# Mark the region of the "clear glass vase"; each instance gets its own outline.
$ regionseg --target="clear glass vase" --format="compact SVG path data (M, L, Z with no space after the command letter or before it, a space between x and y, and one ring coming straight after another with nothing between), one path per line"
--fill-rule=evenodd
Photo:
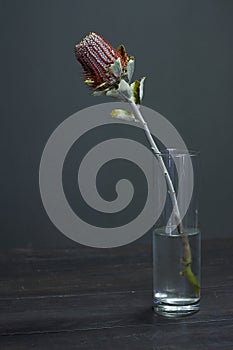
M199 156L197 152L185 151L180 151L172 149L162 153L162 158L167 170L175 190L175 200L178 206L181 221L177 220L177 215L174 209L174 196L171 201L171 192L168 187L163 211L153 231L153 306L156 313L163 316L170 317L178 317L192 314L198 311L200 307L200 276L201 254L201 240L198 222L198 160ZM161 176L156 179L155 185L160 189L164 175L164 171L161 171ZM157 190L158 196L161 196ZM157 202L160 198L156 198Z

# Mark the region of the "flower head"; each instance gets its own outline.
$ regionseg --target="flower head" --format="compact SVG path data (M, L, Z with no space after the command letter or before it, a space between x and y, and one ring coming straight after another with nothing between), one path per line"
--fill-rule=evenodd
M101 35L92 32L84 38L79 44L75 45L75 53L77 60L82 64L85 82L90 88L94 90L93 95L99 96L104 95L116 98L128 102L133 101L137 104L140 104L143 94L143 89L144 77L139 81L137 80L130 84L134 69L134 57L130 56L126 53L125 47L121 45L116 49L109 44Z
M92 32L84 38L79 44L75 45L75 54L77 59L81 64L84 70L84 75L86 84L90 87L96 90L101 91L117 86L117 85L123 77L127 76L127 71L128 63L133 61L133 58L128 56L123 45L120 46L117 50L110 45L102 36Z

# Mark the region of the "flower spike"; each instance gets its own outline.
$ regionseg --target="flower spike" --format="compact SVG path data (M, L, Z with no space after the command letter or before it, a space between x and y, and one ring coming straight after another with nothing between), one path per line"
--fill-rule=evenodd
M103 90L114 87L119 83L121 79L126 73L126 69L129 58L127 55L125 50L123 50L123 45L120 51L118 51L109 44L101 35L92 32L84 38L79 44L75 45L75 54L77 59L81 64L84 70L85 83L90 87L99 90Z
M124 46L125 45L120 45L117 50L109 44L102 36L91 31L79 44L75 45L75 53L77 60L82 64L85 82L93 91L93 96L99 96L104 95L113 97L128 102L132 100L138 105L141 101L143 85L138 80L130 85L134 70L134 57L128 55Z

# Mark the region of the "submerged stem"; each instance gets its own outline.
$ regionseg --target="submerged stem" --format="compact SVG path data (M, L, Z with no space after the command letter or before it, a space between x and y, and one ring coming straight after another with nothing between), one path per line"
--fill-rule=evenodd
M191 250L188 237L184 231L182 223L175 190L172 181L165 164L161 153L156 144L151 134L147 124L142 115L139 109L139 106L135 104L135 102L131 100L130 103L133 110L135 116L141 123L145 132L147 138L150 144L152 151L156 157L162 169L169 191L168 190L173 207L173 209L177 227L177 229L182 239L183 243L184 250L183 257L183 269L182 273L188 280L193 287L198 297L200 296L200 284L193 272L191 267L192 261L192 257Z

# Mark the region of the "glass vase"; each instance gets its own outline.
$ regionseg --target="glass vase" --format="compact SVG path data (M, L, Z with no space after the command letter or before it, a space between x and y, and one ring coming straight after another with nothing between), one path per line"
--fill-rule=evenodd
M175 192L172 195L168 185L165 199L160 196L159 190L156 200L162 200L165 202L163 211L153 231L153 303L154 311L159 315L167 317L177 317L189 315L198 311L200 307L200 276L201 254L201 237L198 222L198 175L199 171L198 163L199 153L172 149L162 153L161 157L174 187ZM164 169L155 181L155 186L161 187L161 181L164 181ZM174 202L177 205L179 216L174 207Z

